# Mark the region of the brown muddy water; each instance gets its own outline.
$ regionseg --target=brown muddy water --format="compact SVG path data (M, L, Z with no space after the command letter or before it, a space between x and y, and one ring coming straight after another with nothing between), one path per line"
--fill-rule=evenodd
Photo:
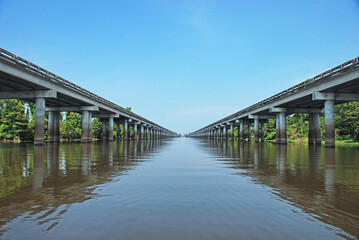
M357 239L359 235L359 147L339 146L333 149L297 143L278 145L271 143L245 143L202 140L185 138L176 138L146 141L81 144L73 143L47 144L43 146L28 144L0 143L0 239Z

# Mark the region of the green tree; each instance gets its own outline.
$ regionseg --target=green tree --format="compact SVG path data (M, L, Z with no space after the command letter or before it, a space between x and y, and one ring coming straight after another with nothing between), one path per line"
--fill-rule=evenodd
M80 118L78 113L71 112L67 112L69 113L66 113L66 119L62 122L60 122L60 137L64 139L70 140L75 139L80 139L81 137L81 118Z
M274 139L276 135L276 120L274 119L268 119L268 121L269 122L265 123L265 139L270 140Z
M25 108L23 102L19 100L13 99L8 99L6 100L1 100L1 111L0 124L1 122L0 131L0 137L7 139L21 139L25 135L28 123L27 119L25 115Z
M341 104L335 106L335 111L336 113L335 118L335 122L337 138L345 140L350 139L357 141L359 140L359 102L350 102L348 103Z
M308 114L300 113L296 113L298 114L293 114L288 117L287 122L287 137L290 139L307 139L308 137L309 127Z
M94 118L92 122L92 137L96 139L101 139L103 135L103 125L99 118Z

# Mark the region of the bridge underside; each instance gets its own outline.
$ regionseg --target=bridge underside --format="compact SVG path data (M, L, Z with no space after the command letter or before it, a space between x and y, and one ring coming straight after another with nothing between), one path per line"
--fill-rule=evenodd
M304 96L275 106L279 108L287 108L290 114L290 109L320 109L324 108L325 100L317 100L313 101L313 97L311 93ZM342 94L340 93L351 94L355 94L359 95L359 78L356 78L350 81L340 84L334 87L330 87L326 89L319 91L325 93L335 93ZM275 113L271 113L269 108L262 111L256 112L256 114L275 115ZM342 100L334 99L334 104L340 104L353 101L351 100Z
M49 112L48 134L49 139L58 140L59 132L59 112L77 112L81 114L82 122L82 133L81 140L87 142L92 140L91 130L92 118L97 117L102 120L104 136L109 140L113 140L114 123L119 130L118 124L124 124L124 139L127 140L129 132L128 125L134 125L134 135L137 140L137 132L140 139L148 135L153 137L170 136L177 136L177 134L154 123L134 113L75 84L52 73L26 60L0 48L0 99L20 99L36 103L35 120L35 143L43 144L44 140L44 125L45 111ZM136 131L139 127L139 132Z
M239 140L243 140L244 125L254 125L254 140L259 142L259 125L261 124L262 139L264 131L264 121L268 119L276 119L276 143L287 143L286 122L286 116L295 113L309 113L309 143L321 143L320 117L320 113L324 113L325 123L325 138L326 146L330 147L334 146L335 141L334 108L335 104L340 104L353 101L359 101L359 57L349 61L329 70L266 99L216 122L199 130L189 135L200 136L211 136L223 138L227 138L227 130L230 128L233 135L233 126L239 126ZM248 140L250 140L251 132L251 128L248 126Z

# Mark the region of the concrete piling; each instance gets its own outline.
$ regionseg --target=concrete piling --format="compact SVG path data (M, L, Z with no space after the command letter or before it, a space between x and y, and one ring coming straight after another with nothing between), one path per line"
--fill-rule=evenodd
M44 143L44 127L45 113L46 103L45 98L37 97L39 98L36 98L35 120L35 123L34 144L39 145L45 144Z

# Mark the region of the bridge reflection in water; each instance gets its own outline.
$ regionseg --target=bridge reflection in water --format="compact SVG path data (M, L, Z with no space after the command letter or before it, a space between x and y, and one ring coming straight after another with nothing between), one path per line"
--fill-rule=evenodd
M278 145L268 142L261 143L241 142L236 142L217 140L205 140L203 146L210 149L212 155L216 156L221 163L226 167L236 169L236 174L250 177L253 182L270 187L272 192L279 199L301 209L315 219L330 225L340 228L354 236L359 237L359 210L358 206L359 200L359 148L341 146L336 148L326 148L320 146L301 144Z
M278 144L199 139L195 138L169 138L144 141L132 141L81 143L49 143L44 146L0 143L0 239L192 239L334 239L359 237L359 147L338 146L329 149L323 146L291 143L287 145Z
M151 160L151 156L167 143L162 139L154 139L152 140L108 142L90 143L49 143L45 146L29 144L12 144L2 143L0 149L0 238L7 230L4 225L19 217L35 222L42 227L43 232L50 230L56 225L72 204L79 203L101 196L101 186L109 182L120 180L121 176L136 168L144 162Z

